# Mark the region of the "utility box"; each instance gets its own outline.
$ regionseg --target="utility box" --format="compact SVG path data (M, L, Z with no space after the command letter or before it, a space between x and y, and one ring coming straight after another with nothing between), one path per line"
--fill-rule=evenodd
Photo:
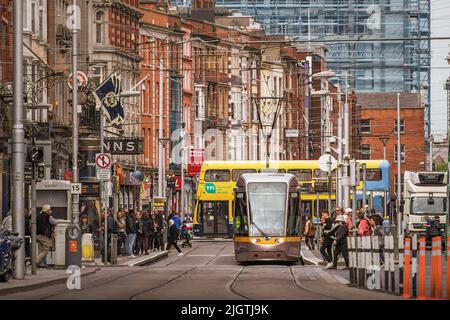
M47 264L54 265L57 267L65 267L66 237L66 230L70 223L71 219L71 185L70 181L60 180L44 180L36 183L36 213L39 214L41 212L43 205L48 204L51 206L53 212L53 216L58 222L54 229L54 246L47 256Z

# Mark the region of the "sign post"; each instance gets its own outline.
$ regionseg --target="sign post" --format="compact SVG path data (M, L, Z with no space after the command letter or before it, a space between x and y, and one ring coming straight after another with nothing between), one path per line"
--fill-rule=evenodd
M108 197L107 193L103 189L105 185L103 182L106 181L110 181L111 177L111 169L112 161L111 154L105 153L97 153L95 158L96 172L96 177L99 181L102 189L100 190L101 196L101 206L102 210L106 207L105 204L106 202L104 196ZM104 242L105 266L108 260L107 249L108 245L107 230L107 213L105 209L105 215L104 230L105 236Z

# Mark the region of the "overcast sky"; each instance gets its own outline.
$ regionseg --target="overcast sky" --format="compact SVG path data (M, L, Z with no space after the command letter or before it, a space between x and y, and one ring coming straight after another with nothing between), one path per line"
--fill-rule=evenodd
M450 49L450 40L432 40L431 43L432 54L431 83L431 129L433 134L445 134L447 130L447 95L443 88L443 84L450 75L450 66L445 59L449 55ZM430 0L431 4L431 37L450 37L450 0Z

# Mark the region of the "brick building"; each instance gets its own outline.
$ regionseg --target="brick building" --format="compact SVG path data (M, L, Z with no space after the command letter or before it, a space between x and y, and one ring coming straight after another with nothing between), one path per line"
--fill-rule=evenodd
M383 159L385 150L385 158L391 163L391 193L395 193L397 177L397 156L396 152L397 148L397 93L359 93L355 95L356 103L361 109L360 133L361 137L361 159ZM401 93L400 100L401 157L401 169L402 173L406 170L414 171L425 170L425 163L426 157L425 150L424 125L424 109L420 94L416 93Z

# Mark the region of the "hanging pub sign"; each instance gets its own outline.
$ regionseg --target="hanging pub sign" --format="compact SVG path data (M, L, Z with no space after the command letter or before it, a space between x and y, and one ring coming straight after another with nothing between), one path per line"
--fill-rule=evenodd
M143 154L144 149L143 140L142 138L128 137L119 137L121 138L110 137L106 138L105 136L104 143L104 151L111 154L116 155L124 155Z

